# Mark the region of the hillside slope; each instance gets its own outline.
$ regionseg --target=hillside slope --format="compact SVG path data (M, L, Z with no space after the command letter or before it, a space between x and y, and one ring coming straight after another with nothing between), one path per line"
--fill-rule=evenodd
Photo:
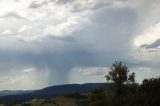
M83 93L93 91L95 89L101 88L105 86L104 83L89 83L85 84L72 84L60 85L48 87L43 89L39 90L29 93L24 94L12 95L4 96L0 97L0 101L7 102L12 101L10 102L15 101L26 101L31 100L35 98L43 98L47 99L53 97L64 95L76 93Z

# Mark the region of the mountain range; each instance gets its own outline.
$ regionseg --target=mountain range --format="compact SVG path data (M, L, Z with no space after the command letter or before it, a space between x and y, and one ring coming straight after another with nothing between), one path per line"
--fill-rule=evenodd
M104 87L106 85L103 83L87 83L85 84L73 84L59 85L48 87L45 88L40 90L30 91L2 91L0 92L1 98L0 96L0 101L6 102L13 101L26 101L31 100L35 98L47 98L45 99L49 98L59 96L71 94L78 93L83 93L90 92L96 89Z

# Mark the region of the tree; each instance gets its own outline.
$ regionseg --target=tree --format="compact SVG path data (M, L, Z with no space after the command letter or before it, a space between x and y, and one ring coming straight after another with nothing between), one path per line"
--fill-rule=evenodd
M156 78L144 79L141 85L141 92L143 92L150 96L151 99L147 100L151 103L151 106L160 106L160 101L159 103L160 99L160 77Z
M129 75L128 81L132 83L133 85L135 82L135 73L133 71L133 73Z
M104 89L97 89L93 91L92 91L89 97L89 106L107 106L106 98L105 91Z
M109 71L108 75L105 76L108 82L110 81L114 83L115 85L116 83L116 89L117 87L116 92L117 96L118 95L122 93L122 86L126 83L130 83L134 84L135 82L135 73L130 74L130 75L128 74L129 72L128 68L125 64L120 61L119 62L117 61L114 63L113 64L110 71Z

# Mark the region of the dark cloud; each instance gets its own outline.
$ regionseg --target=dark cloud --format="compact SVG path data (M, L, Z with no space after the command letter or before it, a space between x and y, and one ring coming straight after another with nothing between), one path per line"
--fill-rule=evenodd
M79 30L74 31L70 35L66 36L58 37L53 37L53 35L47 35L40 41L20 41L13 37L14 41L11 40L1 39L0 46L0 69L1 73L4 72L9 73L10 70L21 70L27 67L32 67L36 69L36 71L42 72L49 71L49 77L48 79L49 85L57 84L68 83L69 75L71 70L77 67L110 67L112 62L116 60L120 60L124 62L131 67L147 66L152 67L159 67L159 62L149 64L149 61L143 61L143 62L132 59L134 57L130 57L129 54L133 49L133 38L136 36L137 32L141 31L140 25L147 26L147 24L142 25L144 19L146 24L150 22L145 20L146 15L140 14L141 13L132 8L134 7L118 6L114 5L115 6L106 7L106 5L113 5L112 2L107 0L102 0L94 2L83 1L89 4L82 3L81 5L81 1L77 2L77 0L52 0L49 2L55 2L56 5L64 5L70 2L69 6L73 7L73 11L69 12L80 12L80 13L73 13L72 15L86 15L84 14L80 14L81 11L90 10L95 10L92 14L85 17L90 21L90 24ZM24 19L24 17L14 12L10 12L3 16L3 18L8 17L12 17L22 19ZM39 8L42 6L46 5L46 2L39 3L35 1L30 4L29 8ZM150 45L151 47L155 47L159 46L159 40ZM52 23L50 20L43 24ZM141 11L146 12L143 8ZM120 2L117 0L115 4ZM40 24L41 27L46 27ZM42 33L40 33L40 36L43 36ZM34 28L33 31L37 33ZM138 10L139 7L135 8ZM20 36L25 38L25 36ZM42 21L46 21L46 19Z
M160 46L160 39L157 39L156 41L146 47L147 49L150 48L158 48L156 47Z
M150 44L144 44L139 47L143 48L148 49L156 48L160 46L160 39L157 39L157 40Z
M38 70L49 70L50 74L49 81L51 85L56 83L58 84L67 83L68 79L68 75L70 70L76 67L90 67L94 66L101 67L110 66L111 62L118 60L122 60L126 61L127 54L129 50L130 46L130 37L134 30L132 29L137 26L135 26L136 16L133 11L126 8L113 8L109 9L103 9L98 12L90 17L93 24L87 27L82 31L78 31L74 33L70 37L58 38L52 37L44 39L42 42L33 43L29 42L25 42L17 41L22 43L16 43L17 47L22 49L5 51L1 52L0 57L1 58L0 63L13 64L10 66L3 66L9 68L15 67L22 68L28 66L34 67ZM30 49L25 49L24 46L28 48ZM34 50L39 52L33 52Z

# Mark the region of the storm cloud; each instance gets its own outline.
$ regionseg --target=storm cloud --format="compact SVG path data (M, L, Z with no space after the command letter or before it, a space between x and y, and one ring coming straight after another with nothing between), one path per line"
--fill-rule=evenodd
M154 2L142 0L129 1L129 0L71 0L42 0L38 2L32 0L26 1L22 0L18 2L13 1L7 4L7 2L2 0L0 3L7 6L14 5L18 7L10 10L3 10L3 14L0 15L4 19L0 21L1 24L0 29L1 32L0 37L0 69L3 85L1 89L36 89L57 84L72 83L84 83L92 80L87 80L87 77L83 76L78 76L80 72L84 73L90 69L95 74L84 74L88 75L89 79L96 76L97 81L105 81L105 78L98 79L99 73L104 75L104 69L108 69L115 60L120 60L125 62L131 69L131 71L135 71L138 73L144 73L146 68L151 74L160 73L156 70L160 67L155 63L160 61L158 48L155 49L156 52L149 52L148 48L139 47L144 44L151 45L155 45L160 36L155 36L153 40L150 40L150 33L158 29L157 23L160 16L160 11L158 8L160 2L156 0ZM18 80L23 82L24 86L16 86ZM30 85L27 81L29 79L34 83ZM6 82L5 84L5 79L10 79L8 80L13 83ZM9 17L16 18L16 20L10 20ZM150 64L153 58L155 59L153 64ZM149 39L144 41L143 42L143 37ZM26 17L23 20L19 17ZM142 77L146 78L145 73ZM15 84L14 88L12 84ZM77 77L79 81L76 80ZM146 9L147 6L148 12Z

